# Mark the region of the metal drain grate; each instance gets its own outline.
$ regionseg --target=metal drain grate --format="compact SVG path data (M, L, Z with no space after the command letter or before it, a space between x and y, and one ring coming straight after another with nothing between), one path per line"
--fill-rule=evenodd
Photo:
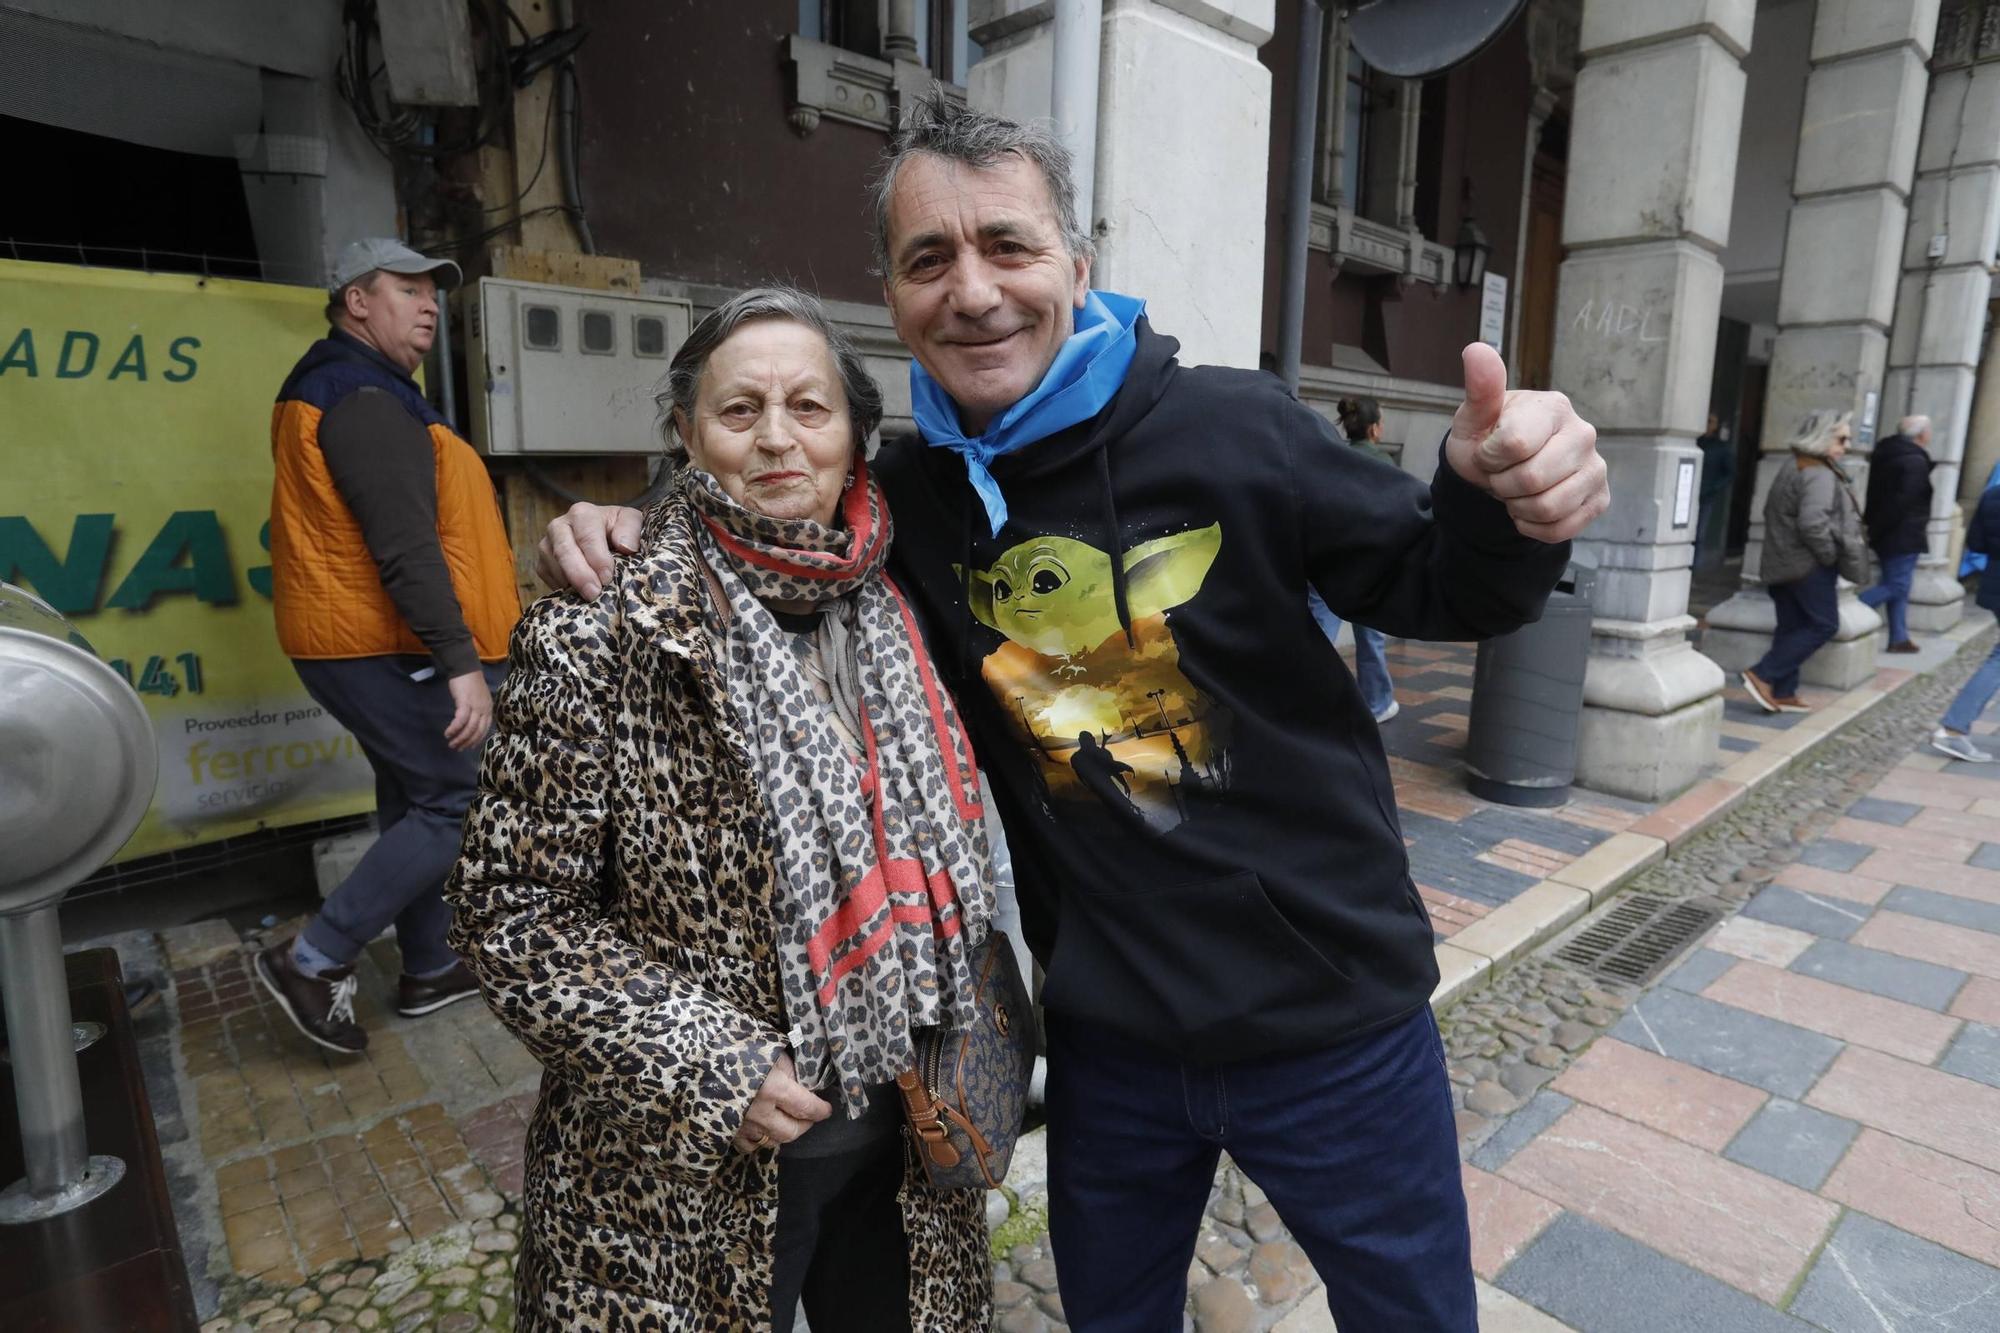
M1634 983L1648 982L1722 915L1720 907L1696 901L1672 901L1642 895L1623 898L1598 920L1591 922L1556 951L1559 958L1612 979Z

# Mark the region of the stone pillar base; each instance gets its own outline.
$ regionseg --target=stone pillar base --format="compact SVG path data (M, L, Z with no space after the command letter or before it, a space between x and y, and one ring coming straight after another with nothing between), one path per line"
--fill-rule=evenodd
M1578 760L1578 783L1592 790L1648 802L1662 801L1688 788L1715 764L1724 705L1719 693L1663 714L1645 714L1585 705L1581 719Z
M1712 661L1695 651L1684 635L1695 623L1686 616L1650 623L1599 620L1594 626L1593 652L1587 662L1578 756L1578 782L1592 789L1651 802L1686 789L1716 762L1725 675Z
M1883 622L1878 614L1858 601L1850 587L1842 587L1839 604L1840 625L1835 638L1807 660L1800 674L1804 684L1843 690L1855 687L1873 677L1877 664L1877 638ZM1775 608L1766 591L1745 589L1711 612L1701 644L1701 652L1730 672L1739 672L1755 664L1770 648L1775 627Z
M1964 614L1964 588L1955 578L1950 577L1946 565L1921 565L1914 580L1907 615L1911 629L1934 633L1949 629L1960 621Z

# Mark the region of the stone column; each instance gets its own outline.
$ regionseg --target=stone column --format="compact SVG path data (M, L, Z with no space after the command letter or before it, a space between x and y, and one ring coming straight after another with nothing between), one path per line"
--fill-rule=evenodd
M1776 616L1759 577L1763 531L1761 508L1773 476L1792 461L1785 444L1806 412L1821 408L1851 411L1857 427L1857 445L1847 464L1858 488L1865 482L1866 462L1861 430L1872 399L1892 430L1895 411L1881 401L1888 347L1928 75L1925 66L1937 20L1938 0L1820 0L1815 21L1779 299L1779 332L1773 355L1743 589L1710 614L1703 648L1730 670L1752 665L1768 648ZM1808 683L1845 689L1873 676L1880 618L1842 588L1838 636L1810 659L1802 675Z
M1653 801L1689 786L1715 759L1722 708L1723 673L1687 641L1695 621L1687 614L1699 476L1683 477L1683 466L1698 469L1723 282L1717 254L1727 244L1754 0L1681 0L1642 6L1622 0L1587 0L1583 7L1563 238L1570 252L1561 269L1553 380L1596 427L1611 476L1612 508L1578 545L1579 556L1599 564L1579 755L1579 780L1590 788Z
M2000 339L1989 334L1985 342L1958 484L1958 498L1966 521L1983 495L1987 480L2000 460ZM1988 314L1989 322L2000 318L2000 301L1989 302Z
M1266 184L1270 147L1271 80L1256 51L1273 33L1276 0L1105 0L1094 199L1078 203L1092 224L1099 251L1092 284L1145 298L1155 327L1180 339L1182 362L1256 367L1261 343ZM973 5L974 39L995 44L968 77L972 103L1020 120L1048 116L1053 7L1021 0L984 0Z
M1969 11L1956 7L1939 26L1902 264L1903 274L1890 341L1883 410L1886 431L1901 414L1920 413L1931 417L1934 500L1928 531L1929 548L1920 563L1908 613L1912 628L1933 631L1948 628L1961 618L1963 594L1950 549L1992 284L1987 266L2000 236L2000 64L1993 49L1978 51Z

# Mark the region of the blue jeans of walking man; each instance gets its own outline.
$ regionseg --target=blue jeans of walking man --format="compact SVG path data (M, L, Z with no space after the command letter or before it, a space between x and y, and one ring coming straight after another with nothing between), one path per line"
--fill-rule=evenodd
M411 676L432 665L429 656L388 656L330 661L295 660L294 665L310 696L353 733L375 773L379 838L303 930L302 941L317 963L343 965L352 962L372 939L393 924L405 974L421 977L447 970L457 961L444 940L451 916L440 891L458 856L463 821L477 786L480 750L452 751L441 738L455 707L444 681L432 675L420 681ZM497 689L506 674L506 663L483 668L490 687Z
M2000 688L2000 643L1994 649L1968 680L1945 713L1942 724L1946 729L1967 735Z
M1880 582L1858 594L1859 600L1872 608L1880 608L1886 604L1889 640L1893 644L1909 642L1907 612L1914 576L1920 557L1917 553L1881 557L1882 573Z
M1371 713L1380 720L1395 702L1391 677L1386 659L1386 637L1382 632L1357 624L1354 629L1357 680L1365 703ZM1330 642L1336 642L1342 623L1341 618L1333 613L1316 591L1309 591L1308 604L1310 611Z

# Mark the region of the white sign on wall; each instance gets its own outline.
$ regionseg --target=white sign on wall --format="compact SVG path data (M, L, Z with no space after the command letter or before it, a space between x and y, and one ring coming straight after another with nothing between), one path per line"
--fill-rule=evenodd
M1488 272L1484 276L1480 321L1479 340L1491 346L1497 351L1502 350L1509 279L1504 276Z
M1693 521L1698 460L1694 458L1683 458L1678 461L1671 527L1677 530L1689 527Z

